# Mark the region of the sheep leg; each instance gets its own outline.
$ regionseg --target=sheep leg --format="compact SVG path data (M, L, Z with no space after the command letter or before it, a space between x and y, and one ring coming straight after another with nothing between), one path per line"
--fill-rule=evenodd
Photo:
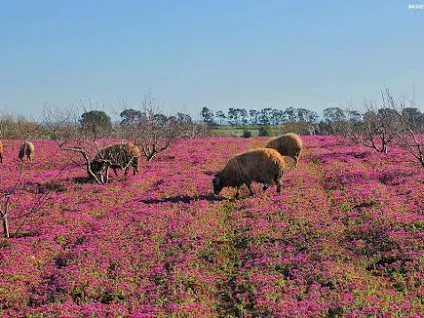
M103 183L108 183L109 173L109 167L106 167L105 178L105 182Z
M254 193L252 189L251 190L251 185L250 184L246 184L251 196L254 196Z
M300 153L301 152L297 151L294 156L293 158L294 160L294 167L297 167L298 160Z
M282 181L282 177L276 182L277 184L277 194L280 194L281 192Z
M238 199L240 198L240 187L236 187L236 193L235 198Z
M277 185L277 193L280 194L281 192L282 181L283 175L277 175L275 179L276 180L274 180Z
M118 169L114 167L112 168L114 172L116 177L118 177L117 170Z
M110 165L106 164L103 164L100 169L99 171L99 175L101 183L103 184L108 182L109 172Z

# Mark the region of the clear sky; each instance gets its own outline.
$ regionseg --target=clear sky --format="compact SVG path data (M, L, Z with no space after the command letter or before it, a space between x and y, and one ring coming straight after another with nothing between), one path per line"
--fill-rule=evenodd
M44 104L66 107L89 101L107 111L123 102L130 107L137 108L146 90L151 89L154 96L163 102L168 112L185 110L193 114L199 113L203 105L215 111L236 107L248 109L302 107L320 112L325 108L350 100L360 104L364 98L376 98L385 84L397 94L412 95L413 84L418 105L424 111L424 10L408 9L408 4L424 4L424 1L384 0L367 1L353 0L340 1L228 0L168 0L132 1L80 0L48 1L0 0L0 110L35 116L39 115Z

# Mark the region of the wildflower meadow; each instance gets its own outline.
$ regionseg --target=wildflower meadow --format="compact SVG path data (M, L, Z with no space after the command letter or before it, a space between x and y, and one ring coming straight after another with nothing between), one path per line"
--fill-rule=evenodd
M101 185L82 181L87 174L77 153L62 151L52 141L34 140L35 153L33 162L25 161L21 172L17 154L21 142L3 139L4 159L0 167L0 188L4 191L13 186L21 173L19 189L11 197L9 222L11 239L0 238L0 316L7 317L340 317L424 317L424 169L401 151L394 148L386 155L329 136L302 136L305 148L296 168L288 157L281 195L276 195L275 186L262 192L262 185L252 184L256 195L251 197L245 187L239 200L234 199L235 189L225 188L218 197L213 194L212 177L234 154L266 145L267 137L180 139L150 162L140 159L139 174L125 177L122 170L117 178L112 172L108 184Z

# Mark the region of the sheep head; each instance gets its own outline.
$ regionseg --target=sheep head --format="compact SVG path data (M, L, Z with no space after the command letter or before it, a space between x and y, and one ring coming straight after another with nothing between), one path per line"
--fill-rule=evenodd
M219 193L222 189L224 187L221 176L218 174L216 174L213 180L213 184L214 192L216 195L219 194Z

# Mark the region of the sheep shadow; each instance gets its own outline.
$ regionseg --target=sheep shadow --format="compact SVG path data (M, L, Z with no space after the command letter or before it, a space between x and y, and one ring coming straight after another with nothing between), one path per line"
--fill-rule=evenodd
M72 180L72 183L79 184L97 184L97 183L94 179L87 176L77 176L79 177L74 177L70 180ZM127 181L129 180L127 177L123 176L117 176L112 177L109 177L108 182L104 184L110 184L123 181Z
M160 199L142 199L137 201L143 203L148 204L169 203L190 203L194 201L207 200L205 201L212 202L221 201L225 198L218 197L212 194L207 194L209 195L189 196L183 196L183 195L171 197Z
M86 176L80 176L72 178L72 182L78 184L88 184L93 183L93 180Z

